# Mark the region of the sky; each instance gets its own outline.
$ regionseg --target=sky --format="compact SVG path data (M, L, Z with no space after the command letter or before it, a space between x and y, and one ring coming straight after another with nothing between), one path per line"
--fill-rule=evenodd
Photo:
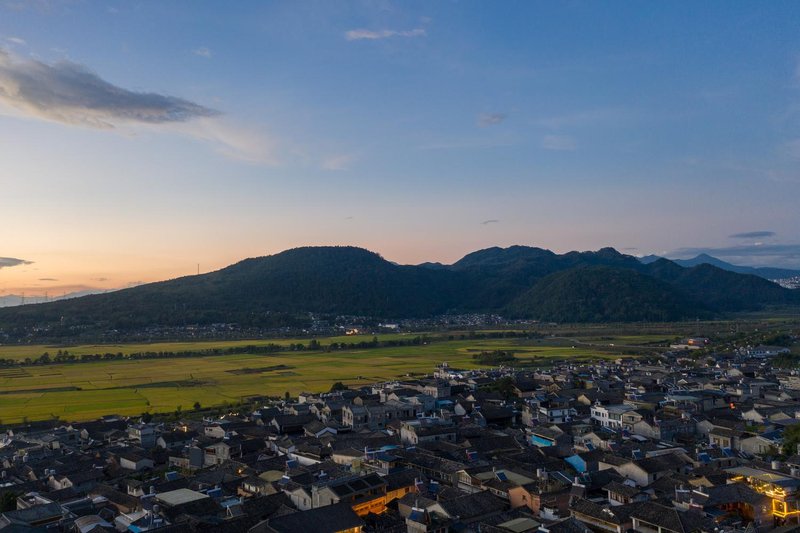
M625 253L683 258L705 252L736 264L800 267L800 5L796 2L630 2L326 1L257 2L0 0L0 294L60 294L89 289L111 289L218 269L242 259L299 246L345 244L366 247L398 263L451 262L476 249L523 244L564 252L612 246Z

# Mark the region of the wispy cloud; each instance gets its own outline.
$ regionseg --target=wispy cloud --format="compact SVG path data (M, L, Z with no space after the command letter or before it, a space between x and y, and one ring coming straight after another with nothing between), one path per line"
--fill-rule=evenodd
M481 127L485 127L499 124L506 120L508 114L502 113L483 113L478 116L477 124Z
M150 92L136 92L112 84L81 64L65 61L49 64L37 60L15 57L0 48L0 106L15 110L23 116L71 125L103 129L115 129L135 127L156 128L162 131L178 133L210 143L220 153L233 159L261 164L278 164L278 150L276 140L259 130L243 126L221 116L219 111L182 98Z
M211 58L212 56L212 51L207 47L199 47L195 49L194 48L193 53L196 55L206 58Z
M772 237L777 234L773 231L753 231L749 232L737 233L729 236L729 238L734 239L752 239Z
M321 165L324 170L331 170L335 171L340 170L347 170L356 158L354 156L347 154L337 154L328 157L323 160Z
M59 280L55 278L40 278L37 280L42 281L51 282L55 282Z
M576 143L574 139L566 135L560 135L550 134L543 137L541 145L545 150L562 151L570 151L576 149Z
M107 82L83 65L64 60L50 65L34 59L14 58L7 52L0 49L0 102L19 110L28 116L69 124L101 128L112 128L119 124L130 123L156 124L182 122L197 118L219 115L217 111L181 98L149 92L134 92Z
M481 223L482 225L486 225L498 223L501 221L497 219L490 219L482 222Z
M282 163L280 143L269 134L260 129L242 125L222 117L198 118L188 123L178 123L170 125L168 130L208 142L214 147L217 152L229 158L249 163L267 165L277 165Z
M358 29L349 30L345 32L345 39L349 41L366 40L377 40L398 37L412 38L417 37L423 37L427 35L425 28L416 28L409 30L396 30L384 29L380 30Z
M17 266L24 265L28 265L34 263L31 261L16 258L6 257L0 257L0 269L4 268Z
M12 36L10 36L5 38L6 41L15 45L22 46L26 46L27 42L23 39L18 37Z

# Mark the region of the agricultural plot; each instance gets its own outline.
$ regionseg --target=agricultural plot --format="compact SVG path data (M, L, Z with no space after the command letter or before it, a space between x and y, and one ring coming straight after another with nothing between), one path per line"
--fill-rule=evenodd
M561 341L531 343L516 339L494 339L490 340L443 340L423 345L326 352L322 351L282 352L266 355L243 354L216 356L139 360L118 360L83 363L41 365L0 369L0 422L8 423L57 417L68 420L85 420L108 414L135 415L146 411L169 412L178 408L191 409L195 402L208 406L240 402L251 396L281 396L287 391L294 394L304 391L316 392L328 390L333 382L339 381L352 385L432 373L436 364L446 361L453 367L478 368L472 356L482 351L512 350L520 364L546 365L556 359L614 357L615 353L592 347L572 346ZM157 350L170 351L224 347L231 343L161 343ZM110 351L108 346L82 346L67 349L72 353L94 353ZM152 345L122 345L113 348L124 353L157 349ZM358 342L352 336L331 342ZM257 343L250 341L240 341L244 345ZM281 340L287 344L299 340Z
M44 353L54 356L59 350L65 350L74 355L114 353L130 354L140 352L158 352L165 351L176 352L234 348L238 347L275 345L286 346L297 343L308 344L311 338L282 338L280 339L271 339L219 341L138 343L114 344L90 344L74 346L54 345L30 345L0 346L0 359L8 359L21 361L27 358L36 359ZM337 343L351 343L368 342L374 337L370 335L356 335L354 336L339 336L316 339L324 344ZM378 336L382 340L398 340L412 338L417 334L387 334Z

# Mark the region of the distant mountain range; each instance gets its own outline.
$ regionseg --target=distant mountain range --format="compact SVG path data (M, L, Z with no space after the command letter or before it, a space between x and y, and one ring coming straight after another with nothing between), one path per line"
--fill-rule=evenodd
M298 326L309 323L309 313L329 316L344 315L394 319L427 317L447 313L500 313L507 316L560 322L661 321L715 317L725 313L760 309L766 306L792 306L800 304L800 291L785 289L758 276L731 272L706 263L687 268L663 258L647 263L608 247L594 252L557 253L539 248L516 246L475 251L453 264L396 265L369 251L353 247L307 247L243 261L214 272L62 301L0 309L0 329L7 331L48 331L52 335L70 335L77 331L133 330L153 326L178 326L194 324L231 323L256 327Z
M87 290L68 293L61 296L50 297L40 296L25 296L21 294L10 294L0 296L0 308L4 307L17 306L24 304L30 304L43 303L57 301L67 299L76 298L93 294L103 293L108 291L97 289L99 290Z
M796 270L768 267L754 267L734 265L714 257L707 254L702 254L690 259L672 259L671 261L683 267L692 267L703 264L707 264L715 266L721 269L742 274L749 274L758 276L766 279L773 280L791 278L800 276L800 270ZM642 263L647 264L654 262L662 258L653 254L639 258Z

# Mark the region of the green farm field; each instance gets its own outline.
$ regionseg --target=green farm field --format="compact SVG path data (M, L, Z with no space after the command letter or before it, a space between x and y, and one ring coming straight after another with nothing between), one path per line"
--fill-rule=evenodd
M245 346L265 346L270 344L286 346L295 343L309 344L311 338L281 338L279 339L237 340L233 341L199 341L113 344L57 345L32 344L28 345L0 345L0 359L8 359L21 361L30 358L34 359L46 352L53 356L60 350L68 350L72 355L115 353L129 354L139 352L149 352L169 351L174 352L212 349L217 348L221 349ZM340 336L317 339L324 344L345 342L350 343L368 342L373 339L373 335L355 335L353 336ZM388 340L409 339L414 337L418 334L381 334L379 340Z
M429 333L427 344L412 344L408 346L324 351L290 351L289 344L309 344L310 338L114 344L0 346L0 359L21 361L35 360L47 351L52 358L59 350L68 350L71 355L150 352L187 352L248 346L281 345L288 349L267 354L243 354L145 359L118 359L60 364L28 364L0 367L0 425L58 417L70 421L93 419L106 414L135 415L145 412L171 412L180 407L187 411L197 402L206 407L234 404L253 396L281 396L286 393L327 391L335 381L355 385L432 373L436 365L445 361L457 368L479 368L472 356L482 351L513 351L520 365L547 366L558 360L583 360L658 353L676 338L703 333L721 340L743 332L770 334L798 330L797 317L768 320L766 316L748 316L734 321L632 324L539 325L543 338L478 339L466 332ZM336 343L356 344L373 340L373 335L316 338L323 347ZM379 341L410 340L425 333L377 335ZM482 330L480 334L491 335L493 330Z
M598 347L574 346L561 339L531 341L518 339L493 339L489 340L440 340L423 345L326 352L321 351L283 352L266 355L242 354L204 357L101 361L97 362L24 366L0 369L0 422L8 424L56 417L72 421L92 419L108 414L134 415L146 412L171 412L179 406L188 411L196 401L205 407L241 401L251 395L281 396L287 391L291 393L327 391L336 380L352 385L432 373L436 365L444 361L455 367L477 368L472 355L483 350L513 350L521 364L545 365L559 359L591 359L616 356L620 353ZM35 357L46 351L66 349L75 354L88 353L188 350L254 344L304 342L286 339L278 341L255 341L143 344L64 347L23 347L32 350L25 357ZM373 339L368 336L319 339L324 345L333 342L356 342ZM14 347L3 347L3 356L26 353ZM380 336L381 341L393 336Z

